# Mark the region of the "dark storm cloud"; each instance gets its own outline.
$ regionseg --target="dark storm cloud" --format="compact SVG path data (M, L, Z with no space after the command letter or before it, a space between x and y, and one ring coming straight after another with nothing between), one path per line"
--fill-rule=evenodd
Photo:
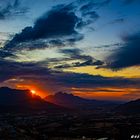
M58 68L56 69L61 68L68 68L77 67L90 66L100 66L104 64L105 63L99 60L93 60L92 59L82 62L77 62L70 64L64 64L55 66L55 68Z
M53 48L57 47L56 48L60 47L59 48L68 46L72 46L76 43L75 42L79 41L83 39L83 36L79 34L76 35L74 35L67 38L59 37L61 38L56 38L40 39L36 40L28 41L22 43L16 44L10 48L4 48L4 50L11 52L18 50L24 50L28 51L38 49Z
M72 49L62 49L58 51L61 53L63 53L71 56L75 56L79 55L82 51L80 49L76 48Z
M63 49L59 50L59 52L64 54L70 57L70 58L76 60L74 59L86 60L90 60L94 58L92 57L91 56L82 54L83 51L77 48L73 48L75 49Z
M55 73L52 75L55 80L55 81L59 81L59 84L66 87L72 87L81 88L85 88L102 87L110 87L114 86L119 87L125 87L132 86L139 87L139 79L133 79L117 78L109 78L96 75L98 76L85 74L71 73L61 72L57 72L59 73Z
M62 5L61 6L57 6L55 7L50 11L46 13L41 17L36 20L33 27L25 27L22 31L21 33L15 35L13 39L5 46L5 49L8 49L16 46L17 44L29 41L32 41L40 39L58 38L60 37L73 36L76 38L80 35L79 34L75 29L76 24L78 23L79 19L72 10L73 10L71 4L70 6L66 6Z
M7 57L14 57L14 54L10 52L0 49L0 59Z
M0 80L1 82L6 81L12 78L17 78L19 77L24 79L25 78L29 79L33 81L36 80L41 81L45 83L47 79L47 81L53 81L54 85L52 86L63 87L73 87L86 88L101 87L119 86L119 87L123 85L124 86L130 86L134 85L137 87L139 82L135 79L114 78L110 78L99 76L94 76L86 74L70 73L64 72L60 72L52 71L47 68L43 67L42 68L40 64L32 63L19 63L4 61L0 61L0 66L1 64L0 71L1 75ZM58 88L57 90L59 90Z
M28 42L28 44L33 42L34 41L44 39L49 40L47 39L54 40L59 40L60 45L61 44L70 45L74 45L74 43L83 39L85 37L80 32L81 29L88 26L95 21L100 17L96 11L92 8L96 5L93 5L87 10L84 8L79 9L80 5L76 2L74 2L67 5L58 5L52 8L51 10L44 14L36 20L33 26L25 27L21 32L16 34L11 41L10 41L5 45L5 49L9 49L8 50L24 48L25 46L27 47L26 43ZM101 3L98 3L100 6L103 5L109 1L105 1ZM48 44L44 44L44 47L48 47ZM54 41L51 46L55 45ZM33 44L32 49L35 48ZM87 3L86 1L83 3ZM29 45L31 48L31 44ZM41 44L42 46L42 41Z
M1 74L0 78L0 82L2 83L10 81L10 79L21 79L38 83L41 83L40 86L46 87L45 85L47 84L47 87L52 89L54 90L52 91L58 91L62 89L70 88L71 89L73 87L79 88L83 88L110 87L114 86L115 87L138 87L140 86L139 83L140 83L139 79L134 79L116 78L110 78L99 76L84 74L73 73L65 72L60 72L51 70L47 68L48 67L41 64L43 63L23 63L25 62L20 63L11 61L1 60L0 63L0 74ZM17 80L17 83L14 84L19 84L18 80ZM25 83L23 82L23 84L27 84Z
M2 82L11 78L20 76L29 75L27 76L34 75L47 75L49 74L49 70L48 68L44 68L40 65L42 64L36 63L22 63L5 60L0 60L0 74L1 72L0 81Z
M119 69L128 67L133 66L140 65L140 33L135 34L130 36L123 37L124 44L123 47L122 47L117 51L113 53L110 57L109 56L107 60L108 62L108 67L114 69ZM113 60L110 62L108 61Z
M46 91L47 90L50 90L52 93L60 91L72 91L72 88L79 88L79 91L81 87L82 91L84 91L84 87L86 89L92 89L90 90L94 92L95 88L108 87L125 88L131 87L135 88L139 88L140 84L139 85L140 81L139 79L134 79L116 78L110 78L99 76L84 74L73 73L63 72L57 72L55 71L50 74L42 76L32 76L25 75L18 78L20 78L25 80L29 80L29 79L33 82L39 83L40 85L43 89L47 87ZM86 90L85 93L86 95Z
M90 66L97 66L102 65L105 63L99 60L97 60L89 55L82 54L82 50L78 49L79 48L75 48L73 49L63 49L59 50L59 52L64 54L65 55L71 57L67 60L78 60L78 62L74 62L70 64L69 63L68 65L66 60L65 63L61 64L61 63L58 65L54 67L57 68L66 68L75 67Z
M15 0L13 3L9 2L8 3L7 1L5 6L2 5L0 8L0 20L4 20L10 18L10 17L19 16L25 14L27 11L28 13L28 8L24 7L22 7L20 1L19 0Z

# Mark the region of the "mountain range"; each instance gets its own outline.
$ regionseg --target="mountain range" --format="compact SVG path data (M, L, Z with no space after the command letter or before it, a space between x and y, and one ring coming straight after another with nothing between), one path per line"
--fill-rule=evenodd
M119 114L128 115L135 115L140 114L140 99L136 99L138 100L134 100L126 103L118 106L119 107L116 107L114 111Z
M108 107L108 108L112 106L112 107L118 105L118 102L109 101L105 101L92 99L88 99L73 95L74 94L70 94L62 92L59 92L53 95L50 95L45 98L46 101L57 104L58 105L64 106L69 108L80 109L82 110L89 109L87 110L92 109L98 109L96 108L100 109L98 108Z
M140 114L140 99L139 99L125 103L116 102L110 101L105 101L90 99L86 99L75 95L62 92L59 92L53 95L46 96L43 100L40 96L33 94L28 90L23 90L13 89L6 87L1 87L0 90L0 112L20 112L39 111L58 112L58 111L65 112L63 111L81 110L85 111L89 110L94 111L100 111L101 109L101 112L112 111L112 113L128 115L131 115Z
M41 98L40 96L32 94L29 90L21 90L13 89L6 87L1 87L0 90L0 112L10 112L15 111L19 112L38 111L43 110L52 111L63 110L64 108L59 106L52 103L50 103Z

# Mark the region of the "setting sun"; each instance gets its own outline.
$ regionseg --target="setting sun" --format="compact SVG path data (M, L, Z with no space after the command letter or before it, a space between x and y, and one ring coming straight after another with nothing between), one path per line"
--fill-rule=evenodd
M37 92L35 90L31 90L31 93L34 94Z

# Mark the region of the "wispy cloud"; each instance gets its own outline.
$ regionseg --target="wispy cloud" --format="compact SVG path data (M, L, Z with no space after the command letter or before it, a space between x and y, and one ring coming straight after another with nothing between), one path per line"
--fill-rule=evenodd
M63 55L69 56L69 57L68 64L66 60L64 64L64 61L61 65L61 63L56 65L54 68L58 68L56 69L63 68L68 68L75 67L90 66L99 66L104 64L105 63L99 60L97 60L89 55L82 54L83 52L82 50L75 48L71 49L60 49L59 52L65 54ZM69 61L73 61L72 60L77 62L74 62L70 63Z
M22 7L20 1L19 0L15 0L13 3L9 2L6 2L6 5L4 7L0 7L0 20L3 20L8 19L12 17L19 16L23 15L28 12L28 8L26 7Z

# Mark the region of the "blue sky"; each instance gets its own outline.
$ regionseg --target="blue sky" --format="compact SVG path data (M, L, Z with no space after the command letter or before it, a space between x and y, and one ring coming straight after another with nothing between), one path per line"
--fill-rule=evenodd
M95 8L92 9L97 12L97 13L100 17L89 26L91 27L86 27L81 31L84 35L85 33L85 37L80 43L79 41L77 47L82 46L85 44L85 47L89 47L96 46L113 44L122 42L121 36L124 36L128 34L133 34L138 31L139 31L140 19L139 21L140 13L140 4L138 0L134 0L131 2L126 3L127 0L121 0L115 1L117 0L113 0L97 9L96 5ZM0 20L1 27L0 28L1 32L4 32L13 34L21 32L22 29L27 26L33 26L34 22L41 16L48 11L53 7L60 4L68 4L76 1L72 0L46 0L48 1L42 0L31 1L26 0L23 0L19 1L20 5L19 8L24 8L28 11L21 15L11 15L11 17L8 17L4 20ZM14 4L14 0L9 0L8 0L1 3L2 6L7 4L9 2ZM79 5L85 3L90 2L94 2L89 0L85 0L80 3L78 0L79 4ZM104 2L104 0L95 0L94 3L100 3ZM93 52L94 56L95 55L97 54ZM93 28L95 30L93 30L89 28ZM99 57L98 53L96 57Z
M83 32L87 35L88 40L90 40L91 44L99 45L115 43L121 41L120 36L124 34L130 34L138 31L139 29L140 22L139 17L140 17L140 13L139 8L140 10L140 4L138 0L133 0L133 2L127 4L126 5L125 0L117 0L119 1L112 0L112 1L100 8L92 8L99 14L100 18L90 26L96 30L94 31L85 31ZM21 0L20 3L20 7L27 8L27 13L24 14L24 15L7 18L6 20L1 20L0 22L1 26L0 30L2 31L0 32L16 33L20 32L24 27L33 25L35 20L42 15L48 11L54 6L60 4L67 4L72 2L75 0L46 0L48 1L42 0L38 0L34 1L30 0L31 1L25 0ZM14 3L14 0L8 0L4 2L3 1L1 5L8 2ZM105 0L95 0L95 2L102 2Z
M56 81L55 87L62 89L68 89L71 93L71 89L74 86L78 88L84 85L83 84L79 85L78 80L79 74L83 73L88 75L83 75L86 83L90 73L93 79L98 79L96 76L99 75L99 83L104 83L104 87L116 87L121 86L116 84L117 79L122 83L118 77L125 78L130 82L126 87L133 85L133 81L135 83L133 88L140 90L137 86L139 77L140 77L139 72L140 59L139 55L140 33L140 0L62 0L8 0L0 1L0 64L8 71L4 71L0 67L0 72L4 74L0 77L1 85L12 86L17 86L20 81L23 81L23 86L26 82L33 85L33 81L38 81L40 85L44 85L45 81L42 77L42 73L47 77L51 77L49 81ZM68 86L68 80L64 85L64 75L69 75L69 71L77 81L77 85ZM108 77L116 79L110 79L115 84L101 82L107 80L100 77L108 78ZM13 67L14 68L9 71L9 67ZM51 72L56 76L52 77ZM51 88L47 87L47 89L51 91ZM61 74L62 78L59 78ZM90 82L89 85L93 85Z

